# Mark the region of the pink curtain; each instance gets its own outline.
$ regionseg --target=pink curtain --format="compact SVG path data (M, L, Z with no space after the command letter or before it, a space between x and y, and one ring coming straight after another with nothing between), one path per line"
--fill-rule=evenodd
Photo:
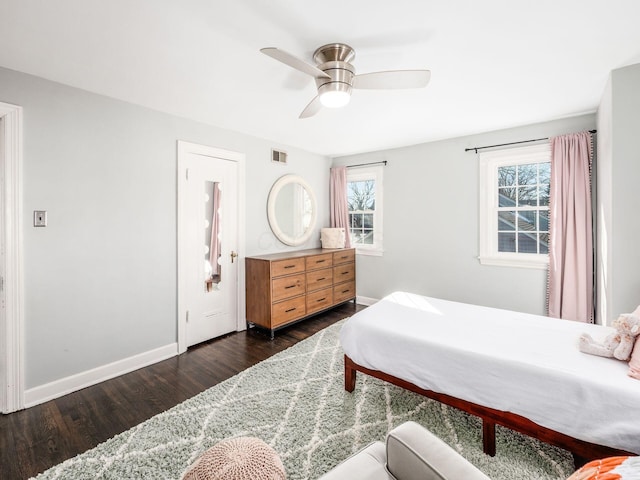
M351 245L350 240L349 218L347 200L347 184L346 167L335 167L330 169L330 227L345 228L345 247L349 249Z
M547 292L548 300L548 315L553 317L593 323L594 302L593 297L593 268L591 183L592 137L588 131L551 138L552 155L551 159L550 224L550 235L549 266Z
M213 270L213 275L220 275L220 266L218 262L218 258L221 253L221 243L219 238L220 230L220 222L221 192L218 181L214 183L213 198L213 204L212 227L210 246L210 260Z

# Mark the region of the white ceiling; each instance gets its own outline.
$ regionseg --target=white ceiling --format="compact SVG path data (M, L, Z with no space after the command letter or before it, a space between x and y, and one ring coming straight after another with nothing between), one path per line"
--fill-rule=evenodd
M610 70L640 62L640 0L394 0L326 0L322 2L277 0L0 0L0 65L151 108L314 152L334 156L384 149L538 122L596 111ZM322 44L344 41L357 51L353 63L358 73L397 69L428 68L432 73L431 83L424 89L385 91L355 90L349 105L341 109L326 109L310 119L298 120L299 113L316 94L313 79L258 52L261 47L275 46L310 61L313 51Z

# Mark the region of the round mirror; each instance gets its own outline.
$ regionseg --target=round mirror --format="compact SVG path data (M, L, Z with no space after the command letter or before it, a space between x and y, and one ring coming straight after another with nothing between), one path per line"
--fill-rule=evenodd
M268 201L268 218L272 231L279 240L287 245L296 246L305 243L311 236L315 227L317 211L315 195L307 182L297 175L285 175L276 181L270 191Z

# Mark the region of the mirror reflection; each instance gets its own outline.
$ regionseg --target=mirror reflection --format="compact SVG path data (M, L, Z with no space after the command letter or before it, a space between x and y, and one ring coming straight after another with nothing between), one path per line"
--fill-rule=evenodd
M307 181L296 175L285 175L275 182L270 192L268 202L268 215L269 223L276 237L285 244L293 246L301 245L309 239L313 233L316 221L316 200L313 192Z
M204 244L205 259L204 263L205 283L205 291L209 292L215 289L220 284L221 278L221 233L220 229L221 221L221 209L222 189L219 182L204 181L204 188L205 213L204 226L205 233Z
M295 238L304 234L310 226L312 211L311 198L307 191L301 184L295 183L290 183L281 189L276 199L275 206L275 213L278 223L279 228L287 235Z

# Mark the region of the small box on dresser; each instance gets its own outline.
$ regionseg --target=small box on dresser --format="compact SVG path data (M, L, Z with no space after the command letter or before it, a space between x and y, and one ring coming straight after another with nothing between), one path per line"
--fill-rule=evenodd
M356 298L355 249L310 249L297 251L250 257L245 258L246 278L246 322L269 330L272 338L277 329L350 300Z

